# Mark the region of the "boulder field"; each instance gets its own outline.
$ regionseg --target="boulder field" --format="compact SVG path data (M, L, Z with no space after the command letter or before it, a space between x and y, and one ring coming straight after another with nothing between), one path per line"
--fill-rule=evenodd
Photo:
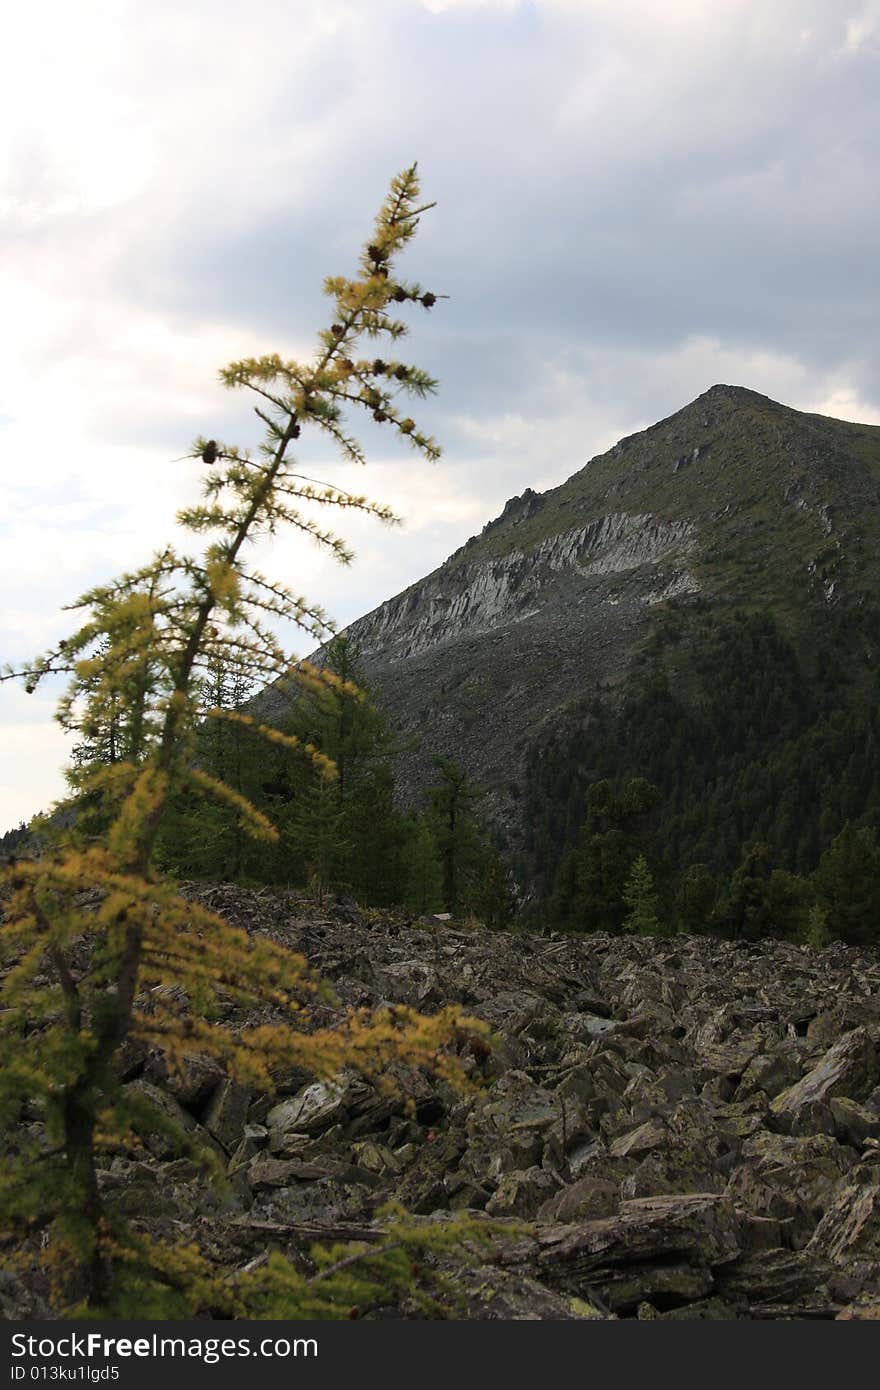
M703 937L645 938L494 933L434 919L363 913L342 900L316 908L288 895L203 884L187 891L249 932L263 933L301 953L332 986L337 999L321 1006L323 1025L339 1010L403 1003L429 1013L448 1003L489 1024L492 1045L463 1029L460 1055L474 1085L464 1094L417 1068L397 1067L393 1093L349 1072L325 1081L294 1072L269 1096L229 1082L209 1060L192 1057L183 1075L168 1076L160 1055L131 1048L125 1081L216 1154L229 1178L224 1190L211 1187L192 1160L176 1156L169 1138L151 1136L131 1156L108 1158L101 1180L109 1200L139 1226L169 1239L193 1238L219 1265L242 1269L275 1248L300 1257L316 1239L381 1239L380 1208L392 1197L419 1218L463 1210L512 1228L489 1264L465 1263L455 1272L459 1300L449 1316L471 1318L823 1319L880 1317L880 952L835 944L820 950L773 940L742 942ZM7 1317L52 1316L37 1288L19 1273L0 1285L0 1312ZM384 1315L408 1316L402 1305Z

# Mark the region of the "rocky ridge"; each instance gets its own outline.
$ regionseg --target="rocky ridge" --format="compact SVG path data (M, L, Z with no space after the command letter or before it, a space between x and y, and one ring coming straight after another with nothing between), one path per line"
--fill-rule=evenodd
M745 943L694 937L663 939L487 933L440 921L365 916L345 902L317 910L288 897L215 885L193 893L237 924L300 950L335 988L338 1009L403 1002L429 1012L449 1002L490 1024L494 1044L463 1032L461 1054L477 1086L464 1096L417 1070L400 1069L394 1096L349 1073L324 1082L299 1073L280 1078L275 1095L258 1095L234 1085L205 1060L193 1056L184 1077L168 1077L157 1054L130 1054L126 1083L149 1097L174 1122L214 1151L229 1175L226 1193L212 1191L191 1160L175 1156L168 1138L152 1137L130 1158L109 1161L101 1180L111 1200L137 1224L166 1239L194 1238L221 1267L237 1270L279 1247L301 1260L314 1239L377 1238L377 1210L391 1196L422 1217L459 1210L530 1223L530 1234L504 1243L492 1263L455 1272L463 1302L449 1315L473 1318L646 1317L672 1319L819 1319L878 1316L880 1298L880 953L836 944L820 951L776 941ZM0 1286L0 1311L5 1317L49 1316L37 1285L10 1275ZM383 1312L406 1317L406 1306Z
M695 544L694 526L687 521L664 521L652 516L619 512L599 517L585 525L545 538L527 552L517 549L486 564L464 560L451 574L440 571L349 627L348 634L356 643L362 660L396 664L411 657L465 637L474 636L528 621L541 611L554 576L570 572L578 581L590 576L624 575L644 565L670 564L676 584L696 593L699 584L682 566ZM649 590L643 597L646 602L659 601L660 594ZM606 599L614 605L621 600L612 589Z
M348 626L371 692L402 739L396 774L403 801L416 801L434 776L431 754L450 756L490 793L487 808L496 822L515 827L522 816L521 789L529 746L589 694L615 699L669 600L676 600L685 618L690 608L768 610L793 632L809 633L815 613L869 603L880 576L880 536L876 524L880 477L880 429L793 410L745 388L718 384L676 413L597 456L561 485L541 495L528 488L438 569ZM282 717L290 697L283 688L270 688L257 700L264 717Z

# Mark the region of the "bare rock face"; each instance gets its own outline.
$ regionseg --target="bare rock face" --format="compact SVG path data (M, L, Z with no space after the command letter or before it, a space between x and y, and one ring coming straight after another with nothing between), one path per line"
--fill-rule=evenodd
M684 562L696 544L696 530L689 521L666 521L652 515L618 512L598 517L581 526L545 538L526 551L516 549L487 563L476 557L445 567L352 625L348 630L365 660L394 665L429 650L467 638L512 627L532 619L553 601L554 576L566 576L574 582L592 576L624 576L643 567L676 563L679 584L697 591L696 581L686 573ZM643 595L646 602L657 601L657 594L649 588Z
M300 952L333 983L339 1010L399 1000L430 1010L454 999L494 1030L492 1055L461 1054L475 1087L463 1095L416 1067L396 1067L394 1093L350 1072L327 1080L292 1071L272 1096L246 1091L217 1076L207 1096L202 1058L170 1078L149 1054L127 1083L228 1167L226 1189L213 1189L193 1162L176 1157L167 1139L149 1140L132 1159L113 1158L100 1177L107 1199L145 1231L197 1241L235 1269L278 1243L302 1261L315 1240L382 1239L381 1207L393 1196L418 1218L465 1210L500 1224L520 1223L490 1264L474 1270L447 1257L460 1302L448 1312L454 1317L868 1318L880 1307L880 1092L876 1084L880 1017L880 952L835 945L819 952L775 941L748 944L694 937L666 940L493 933L401 917L366 921L349 907L318 910L292 898L214 885L192 891L229 919ZM43 1317L40 1291L0 1281L0 1308Z

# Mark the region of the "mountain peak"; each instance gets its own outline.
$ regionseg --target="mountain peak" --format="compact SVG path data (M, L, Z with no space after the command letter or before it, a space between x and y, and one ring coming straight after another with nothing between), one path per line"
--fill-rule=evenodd
M756 397L763 400L768 398L756 392L750 388L731 384L717 383L712 386L697 399L705 399L721 397L727 397L735 399L752 399Z
M702 407L725 404L741 407L750 407L769 408L776 411L790 411L795 414L794 407L788 407L750 388L734 384L716 383L700 395L688 406L684 407L684 411Z
M683 633L711 609L726 622L734 611L775 613L791 632L810 631L820 616L866 605L880 580L880 427L841 422L792 409L743 386L717 382L689 405L597 456L561 485L539 495L527 487L440 568L349 626L368 681L407 747L399 761L400 782L413 797L433 776L428 749L460 762L500 806L512 793L539 727L553 727L585 694L624 688L639 654L648 651L671 605Z

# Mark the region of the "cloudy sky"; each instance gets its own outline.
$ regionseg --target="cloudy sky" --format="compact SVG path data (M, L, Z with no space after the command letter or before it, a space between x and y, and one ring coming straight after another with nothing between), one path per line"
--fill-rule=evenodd
M409 355L441 380L441 392L418 416L445 447L441 463L427 466L377 432L366 478L338 468L331 476L396 506L406 527L346 526L358 559L344 571L311 548L280 541L260 564L319 601L344 624L432 569L525 487L551 487L619 438L671 413L718 381L745 385L799 408L880 423L877 266L880 144L880 0L251 0L247 6L225 0L50 0L6 13L0 65L0 562L0 660L19 663L65 633L72 619L60 609L90 584L140 563L173 534L174 510L195 495L196 465L175 461L198 432L245 444L257 441L245 404L216 385L219 366L251 352L307 353L326 318L322 276L350 271L392 173L418 158L426 197L438 200L407 256L406 273L450 297L415 320ZM67 742L51 719L57 688L30 697L11 683L0 686L0 831L60 796ZM331 467L303 434L301 463Z

